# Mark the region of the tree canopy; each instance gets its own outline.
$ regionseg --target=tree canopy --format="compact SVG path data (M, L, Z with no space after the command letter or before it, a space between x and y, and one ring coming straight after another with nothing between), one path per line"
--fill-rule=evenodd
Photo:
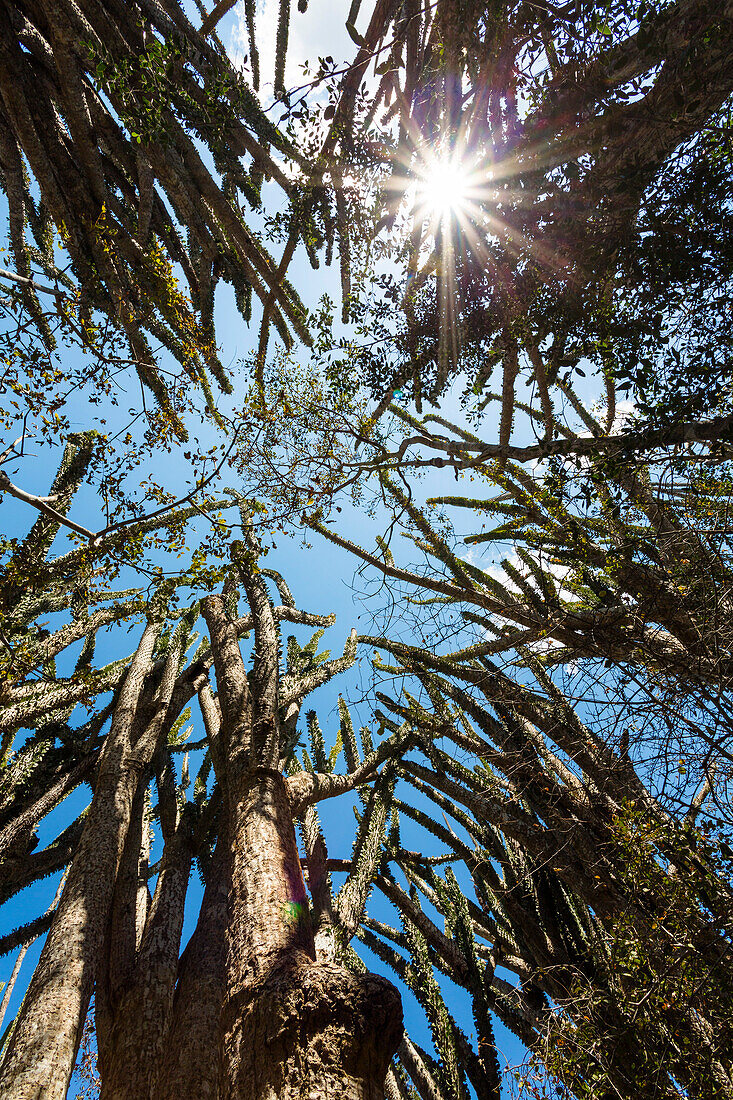
M11 1099L210 1100L499 1100L503 1096L717 1100L733 1096L731 566L731 136L733 8L706 0L530 2L355 0L343 14L342 55L312 56L289 87L288 51L325 18L316 5L147 0L102 5L94 0L6 0L0 22L0 177L7 228L0 291L3 402L0 495L7 520L0 547L0 950L14 959L0 1007L0 1090ZM352 585L362 626L336 619L340 580ZM325 630L338 639L339 657L320 649ZM233 49L236 18L248 53Z

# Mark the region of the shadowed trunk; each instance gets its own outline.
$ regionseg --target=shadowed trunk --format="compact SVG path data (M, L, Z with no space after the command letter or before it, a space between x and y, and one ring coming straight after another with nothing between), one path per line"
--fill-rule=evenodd
M111 1055L109 1042L122 989L131 979L144 924L138 930L136 907L140 870L140 861L143 839L147 784L141 782L134 797L129 828L117 875L114 894L95 986L95 1026L98 1068L103 1081L106 1077L108 1060Z
M226 838L222 837L217 844L196 928L181 958L171 1018L155 1100L218 1100L220 1065L218 1050L220 1012L225 993L226 971L226 922L229 864Z
M102 1081L101 1100L146 1100L153 1095L160 1070L173 997L187 886L192 856L186 828L180 827L166 843L162 865L132 976L121 992L108 1045L109 1049Z

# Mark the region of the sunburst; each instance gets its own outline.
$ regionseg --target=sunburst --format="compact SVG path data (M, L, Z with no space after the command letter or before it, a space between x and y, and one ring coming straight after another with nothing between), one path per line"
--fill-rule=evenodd
M458 216L463 213L469 201L470 171L459 157L431 157L421 168L416 189L416 200L422 212L432 219L442 222L454 215Z

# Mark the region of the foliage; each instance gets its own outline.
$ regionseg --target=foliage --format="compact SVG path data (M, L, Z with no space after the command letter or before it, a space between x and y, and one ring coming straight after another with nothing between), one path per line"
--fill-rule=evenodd
M290 2L279 5L274 80L280 121L260 97L254 0L244 2L252 72L236 69L213 32L227 0L196 26L175 0L105 8L92 0L37 4L10 3L0 54L0 181L7 199L13 271L1 271L3 427L23 430L1 462L21 461L30 433L67 446L48 498L28 492L0 473L0 491L36 508L39 518L26 538L5 537L0 552L0 852L0 904L69 864L78 873L86 810L36 851L38 827L70 791L87 781L98 799L100 767L124 718L120 700L140 668L134 735L161 737L136 763L136 786L98 956L95 1034L103 1080L129 1006L154 973L166 973L168 1000L157 1017L166 1065L196 1043L174 1001L190 976L208 981L226 938L225 819L241 783L280 773L301 832L317 958L363 971L354 936L418 998L433 1049L405 1035L384 1087L390 1100L498 1100L502 1085L496 1019L531 1051L519 1093L588 1096L731 1096L730 837L713 827L729 819L730 741L731 250L730 11L706 0L541 6L457 0L373 4L364 29L360 0L347 12L354 59L320 58L297 90L284 89ZM311 711L305 736L298 716L306 695L355 662L355 634L337 659L318 649L330 617L300 611L280 574L262 567L263 539L291 529L295 519L357 556L393 600L401 622L361 638L374 651L373 722L357 734L344 699L330 740ZM222 280L260 334L239 372L223 369L213 302ZM255 716L247 766L228 753L226 670L242 665L241 690L270 701ZM309 313L287 273L339 254L342 318L327 293ZM349 858L330 858L315 802L352 791L357 824L337 837ZM342 490L390 525L371 552L355 545L338 520ZM205 887L197 934L178 957L188 868L193 858ZM463 192L446 213L431 209L428 184L447 159L460 168ZM132 367L157 404L122 416L117 379ZM104 527L88 531L71 502L86 480L103 499ZM421 504L415 474L445 469L464 483ZM2 938L3 951L28 942L56 920L44 913ZM78 395L99 409L103 433L73 433ZM197 638L198 595L222 588L204 607L221 636ZM90 1021L81 1038L85 1089L95 1088ZM439 408L462 384L464 419L454 425ZM286 905L291 929L308 924L304 891ZM316 628L309 641L282 638L282 621ZM143 640L132 655L121 631L145 619ZM177 496L164 455L189 478ZM398 561L397 531L418 560ZM238 647L254 633L248 675ZM426 840L418 852L404 846L408 829ZM116 658L96 642L109 630Z
M366 68L377 42L390 32L389 58L375 61L376 92L355 97L354 68L344 77L331 135L357 171L370 173L382 203L381 229L390 229L394 269L374 273L361 294L364 369L382 409L395 389L408 389L419 411L423 398L436 404L456 376L467 378L466 399L481 406L501 400L500 442L509 443L521 382L531 387L531 402L549 439L557 434L562 386L591 372L609 391L609 426L615 384L637 384L643 412L655 423L664 409L681 419L728 407L729 321L724 311L729 281L730 151L725 138L731 89L730 61L722 56L720 12L706 5L640 5L623 1L603 7L536 9L468 3L379 10L362 41L359 58ZM447 160L463 178L449 213L430 207L430 180ZM692 68L710 63L710 81L701 95ZM701 37L689 29L676 40L670 28L690 17ZM682 351L681 333L693 337L688 352Z
M272 321L289 344L292 331L307 342L304 307L240 209L240 201L259 207L262 178L274 178L288 196L293 189L270 154L271 147L298 162L297 152L267 117L242 75L235 69L217 42L210 44L175 5L171 16L155 5L132 4L119 11L116 28L94 3L81 8L73 4L49 5L34 16L14 10L10 20L20 33L9 35L3 79L15 92L4 98L2 185L9 205L11 249L24 299L49 343L53 338L38 299L34 266L58 287L71 290L82 328L97 323L96 314L105 315L122 334L142 384L151 390L177 435L185 434L150 344L149 336L169 352L210 399L209 371L225 393L232 389L218 358L212 325L214 288L221 277L233 285L248 320L252 292L265 304L264 329ZM194 142L202 141L215 161L213 173L204 164ZM295 230L312 236L309 214L300 214ZM69 256L71 275L60 261L57 245ZM178 272L182 273L188 290L179 289ZM105 136L99 144L92 136L95 131Z
M638 813L628 810L615 824L617 842L625 855L624 883L631 899L654 898L653 919L647 922L643 935L629 913L621 912L604 930L604 941L599 956L602 972L592 985L579 976L566 1001L571 1010L554 1017L541 1043L541 1057L549 1072L564 1081L579 1098L607 1096L610 1063L630 1058L626 1036L633 1031L642 1055L632 1056L623 1068L640 1095L654 1096L660 1079L671 1069L673 1077L684 1067L685 1086L699 1096L717 1095L726 1078L731 1044L730 1026L733 991L727 966L711 964L708 945L714 943L722 965L730 949L731 930L723 897L729 892L731 880L730 847L724 833L710 835L697 827L645 822ZM670 858L679 858L681 867L669 869Z

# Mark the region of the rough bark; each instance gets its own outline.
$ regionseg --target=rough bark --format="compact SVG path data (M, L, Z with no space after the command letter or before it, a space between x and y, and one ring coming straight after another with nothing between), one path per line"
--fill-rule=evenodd
M131 813L132 802L145 756L150 757L168 702L159 698L155 715L134 747L130 738L142 687L159 629L157 624L149 623L130 667L100 761L94 795L77 854L0 1071L0 1092L6 1100L63 1100L67 1090L93 986L95 971ZM166 668L171 689L177 657Z
M115 1010L125 983L130 980L134 967L138 941L136 925L136 904L147 789L145 783L140 783L133 800L130 822L122 857L118 868L112 905L105 935L95 988L95 1026L98 1068L103 1080L111 1053L109 1043L115 1019Z
M1 1035L6 1012L16 984L24 958L28 950L35 942L37 935L26 941L21 947L9 979L4 988L2 1002L0 1002L0 1033ZM55 910L61 896L66 876L62 876L60 884L45 916L52 915Z
M379 976L355 974L336 964L316 963L307 955L298 952L278 968L269 972L264 981L229 1000L224 1017L224 1053L229 1072L225 1077L221 1100L297 1100L384 1100L387 1067L402 1035L402 1015L399 994L389 982Z
M30 985L26 1002L0 1073L0 1090L5 1097L20 1100L41 1097L45 1100L62 1100L66 1092L94 981L94 969L110 902L119 857L137 777L125 771L116 782L113 776L100 777L98 788L61 903Z
M173 998L186 893L192 854L184 829L180 828L167 843L164 858L133 974L121 994L109 1042L110 1049L102 1081L101 1100L148 1100L154 1093L161 1065Z
M219 1018L225 992L226 970L226 921L230 866L226 837L221 837L217 845L196 928L181 958L170 1023L158 1084L154 1095L156 1100L218 1100L220 1067L218 1054Z

